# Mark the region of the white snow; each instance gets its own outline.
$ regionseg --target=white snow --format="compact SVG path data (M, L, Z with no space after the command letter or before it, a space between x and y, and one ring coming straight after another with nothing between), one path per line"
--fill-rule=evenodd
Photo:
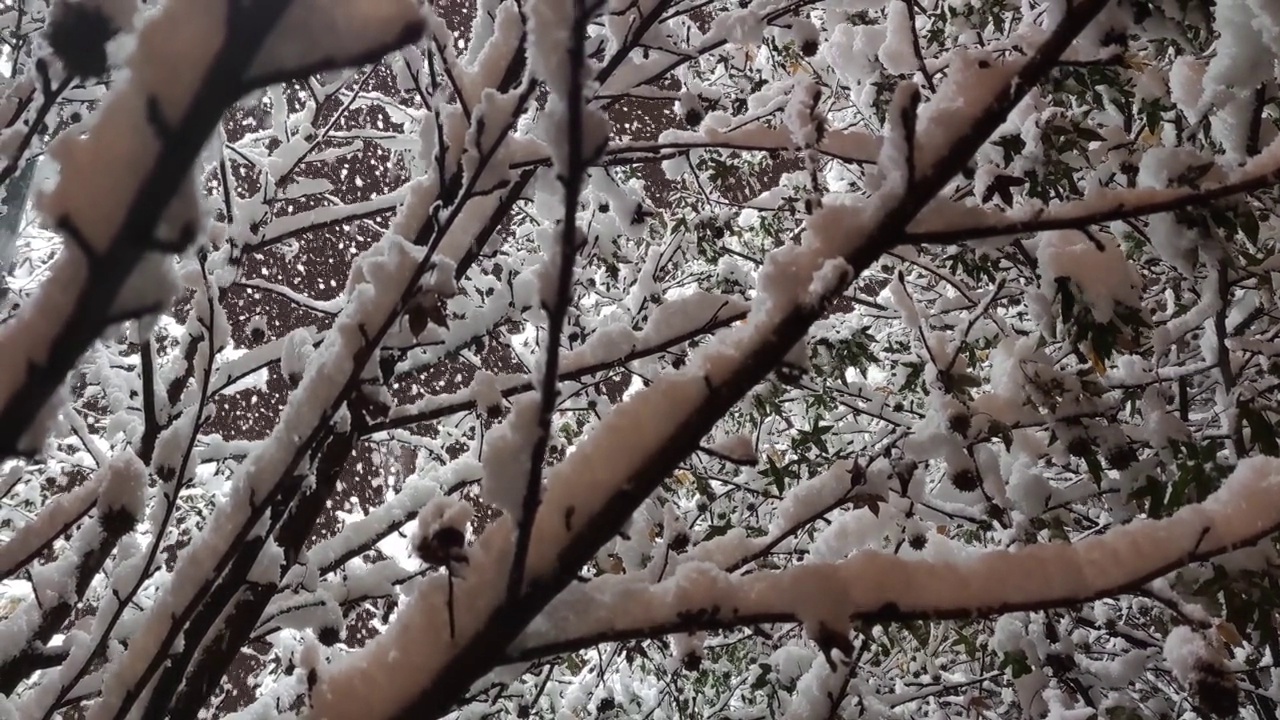
M140 519L145 511L145 504L148 485L148 474L146 468L131 449L126 448L111 460L103 473L99 489L98 506L101 512L120 511L135 519Z
M782 571L758 571L746 576L732 576L709 564L685 563L671 578L655 586L640 577L609 575L566 591L556 603L570 604L574 621L568 624L537 624L516 645L527 649L561 637L568 626L574 638L606 631L624 634L672 624L680 614L718 606L719 616L735 624L789 618L846 629L851 619L889 609L914 617L947 617L981 615L1043 605L1066 604L1106 596L1155 578L1192 560L1216 556L1256 541L1280 527L1280 459L1259 457L1243 461L1220 488L1202 504L1187 506L1164 520L1139 520L1073 543L1044 543L1011 550L967 549L954 558L925 559L864 548L841 562L808 562Z
M1212 651L1203 634L1189 626L1181 625L1171 629L1164 643L1164 655L1176 678L1186 686L1199 674L1199 666L1210 657Z
M477 407L487 410L502 407L503 397L498 377L492 373L484 370L478 370L473 378L470 388L470 393L475 399Z
M1204 62L1191 56L1183 56L1176 59L1171 67L1169 80L1170 98L1178 108L1182 112L1193 122L1197 122L1203 111L1201 100L1204 94L1204 81L1207 68Z
M1214 28L1220 36L1229 41L1216 43L1216 52L1209 62L1203 78L1205 92L1199 103L1201 110L1227 103L1235 96L1247 95L1260 84L1267 81L1280 52L1280 34L1275 29L1280 26L1280 14L1274 5L1254 0L1221 0L1215 7Z
M887 35L878 52L878 58L888 72L897 75L913 74L918 68L913 46L916 29L912 26L910 13L906 2L896 0L889 5L887 24Z
M1100 322L1111 321L1118 303L1136 308L1141 307L1141 277L1128 261L1115 239L1108 234L1094 233L1103 247L1098 247L1079 231L1061 231L1042 234L1037 251L1042 292L1052 296L1056 293L1055 279L1069 278L1084 296L1079 299L1089 306L1095 318Z
M293 0L257 55L249 72L249 79L265 77L277 78L286 73L320 65L331 67L346 65L375 53L384 52L419 36L425 24L419 6L412 0Z
M792 129L785 125L775 128L758 121L737 123L727 129L715 126L714 115L709 115L704 121L699 131L664 129L657 142L635 141L619 142L609 148L608 157L653 154L664 149L709 147L736 148L746 150L780 150L794 147L795 140ZM874 162L879 152L880 138L870 133L848 128L829 128L816 145L816 149L825 154L843 161L858 164Z
M645 33L643 59L627 58L603 89L589 80L598 60L588 60L583 138L566 138L568 54L579 7L569 0L479 0L473 33L454 40L450 27L414 0L298 0L253 66L256 79L291 68L342 61L399 38L426 17L433 33L430 62L457 74L458 97L441 89L419 116L405 112L408 131L383 144L403 156L420 149L404 191L291 215L282 212L251 237L242 237L250 217L270 218L268 204L247 199L228 241L264 247L324 226L371 225L358 219L403 203L392 229L352 270L345 291L326 301L314 301L278 282L238 277L237 282L333 315L332 329L308 328L250 350L210 351L216 361L214 391L229 393L264 381L273 362L299 386L265 441L227 443L205 434L190 459L187 478L224 462L210 484L218 498L196 541L180 553L171 579L162 573L144 587L149 610L129 614L113 635L129 638L129 649L113 643L101 675L81 688L105 694L94 713L108 716L199 589L232 553L235 533L267 530L256 515L325 429L350 427L329 411L354 379L376 375L376 361L360 366L371 339L408 352L397 370L422 373L455 357L484 365L488 356L468 344L540 320L536 225L563 211L553 172L538 168L529 220L487 246L476 272L449 299L450 325L409 339L400 327L375 336L401 308L398 300L428 251L407 241L429 220L449 217L449 232L434 236L441 280L490 219L513 173L550 165L564 171L568 143L601 144L611 128L589 103L610 100L642 78L686 60L676 49L726 41L733 74L776 74L749 98L742 118L712 111L695 131L665 131L658 140L620 140L603 157L626 166L668 156L670 170L691 175L693 163L725 151L803 156L811 170L822 155L835 159L812 184L842 191L871 189L875 196L827 194L801 233L763 230L810 186L805 171L789 174L747 202L751 210L708 208L706 215L730 224L725 243L766 259L721 260L720 273L689 261L689 268L655 269L671 257L688 258L690 241L660 223L625 223L647 195L629 169L591 169L585 192L582 306L575 305L575 339L560 353L560 379L603 414L553 453L529 557L529 583L561 574L563 553L587 521L609 501L649 492L660 479L642 472L658 448L702 446L749 464L791 431L775 421L692 425L688 421L740 384L724 385L800 311L813 314L868 261L867 232L905 186L907 137L896 120L912 86L902 83L883 137L860 129L892 74L910 76L932 62L950 80L924 109L920 164L943 150L1018 66L1022 54L1059 21L1068 3L1053 1L1004 42L985 43L961 18L945 30L977 50L936 55L926 40L923 61L914 50L909 7L901 0L826 0L814 9L780 16L774 0L720 13L707 34L678 12ZM690 459L711 484L761 488L768 505L732 506L728 532L697 543L708 516L702 476L695 488L679 471L672 490L645 501L626 527L595 555L605 576L570 584L509 651L534 652L542 645L595 633L669 632L688 614L716 608L725 625L803 622L813 634L820 627L842 632L859 619L895 610L914 618L983 614L1074 603L1131 587L1188 560L1230 549L1280 524L1280 463L1246 460L1217 495L1161 521L1122 522L1121 500L1090 496L1089 518L1111 530L1057 543L998 550L1048 506L1095 491L1087 479L1064 481L1057 421L1038 385L1064 384L1062 415L1112 412L1106 398L1075 399L1081 392L1074 361L1053 333L1033 336L1037 321L1055 322L1051 299L1061 276L1075 283L1078 300L1103 321L1120 305L1146 306L1140 276L1120 252L1118 224L1101 233L1102 249L1074 230L1042 233L1028 244L1041 274L1003 294L1004 280L984 303L971 279L935 260L948 252L897 250L903 273L866 304L816 323L809 337L839 343L844 325L872 334L879 344L909 338L907 350L880 354L883 365L846 378L836 403L830 470L801 470L777 492L750 468L736 472L704 455ZM538 364L531 362L535 333L510 338L517 358L535 371L453 376L449 392L394 409L372 441L422 447L417 470L399 488L387 477L380 506L342 511L338 534L311 547L294 568L272 542L259 557L250 579L284 586L258 633L274 634L275 652L300 668L264 692L246 717L269 717L304 693L312 670L320 685L304 713L319 720L390 716L436 678L451 658L500 608L537 429ZM971 206L964 182L954 199L936 197L909 230L941 233L972 228L984 235L1027 234L1038 220L1106 227L1089 217L1127 215L1189 197L1168 187L1189 158L1161 147L1142 149L1138 189L1092 189L1082 199L1045 206L1020 199L1007 210ZM1213 373L1218 341L1208 321L1220 310L1213 281L1199 288L1201 302L1183 311L1185 298L1169 296L1154 336L1156 359L1120 358L1102 382L1126 391L1193 372ZM1174 101L1189 117L1211 106L1231 109L1211 130L1229 150L1241 144L1240 103L1254 71L1233 46L1174 62L1170 82ZM97 503L136 512L145 501L146 470L129 452L103 465L114 471L50 506L0 550L3 558L37 546ZM962 332L989 345L976 398L922 397L875 387L895 376L895 365L954 350ZM807 647L784 647L769 658L772 682L799 683L776 714L794 718L827 711L844 678ZM1126 407L1124 425L1085 421L1106 441L1146 440L1161 454L1141 459L1155 468L1171 440L1196 436L1166 404L1167 385L1142 392L1140 407ZM341 627L343 606L372 597L394 598L395 614L382 635L355 652L323 649L283 631ZM996 510L1012 517L973 548L945 533L937 517L977 515L941 478L944 471L973 463ZM660 691L631 669L550 690L546 701L566 716L606 696L637 701L642 715ZM21 380L44 332L36 326L70 309L58 295L36 298L23 311L35 319L0 329L0 348L22 341L13 361L0 358L0 404ZM670 85L636 89L661 102L721 110L737 101L698 59L672 72ZM656 0L604 1L586 46L606 63ZM413 544L453 528L467 535L467 573L427 573L404 559L405 534ZM277 129L288 128L294 139L261 160L259 170L277 173L310 147L314 107L291 115L282 90L271 91ZM1185 275L1194 276L1198 238L1160 214L1148 219L1155 252ZM157 447L156 468L187 463L185 441L197 419L190 393L172 408L162 399L161 422L174 422ZM1038 670L1012 688L1029 713L1066 718L1086 716ZM922 712L908 688L879 688L855 674L847 689L872 714ZM1046 650L1041 618L1006 616L991 642L997 651ZM900 493L886 460L870 460L865 483L851 485L852 460L897 443L920 467ZM547 82L550 100L493 90L520 42L529 41L528 81ZM1218 26L1245 25L1271 51L1270 12L1244 0L1223 0ZM1055 98L1034 91L1001 130L1034 142ZM139 270L117 310L173 295L156 267ZM1204 637L1179 630L1170 635L1164 654L1177 667L1203 654ZM412 96L428 59L418 47L393 62L403 92ZM1280 166L1280 142L1234 173L1234 180L1259 183ZM137 543L128 537L108 578L116 590L135 580ZM1232 325L1269 301L1246 278L1234 290ZM778 45L795 38L821 39L819 54L779 68ZM452 494L477 483L484 499L506 516L473 524L471 504ZM635 379L620 399L588 386L602 372L631 373ZM436 204L446 179L478 183L460 205ZM695 628L672 639L676 659L702 652L705 637ZM856 506L829 513L830 524L797 534L817 512L865 496L876 511ZM976 194L995 177L998 147L979 151ZM473 443L466 458L428 470L431 459L460 438ZM55 267L68 288L88 271L69 250ZM1009 448L998 442L969 447L997 422L1016 426ZM622 265L623 283L592 285L597 259ZM784 571L771 562L745 563L779 541L778 554L797 551ZM1106 153L1137 158L1114 146L1131 139L1115 132L1086 158L1091 163ZM1204 329L1193 359L1170 353L1179 337ZM299 179L276 199L327 191L325 182ZM1271 353L1275 338L1226 342L1232 351ZM1144 657L1085 667L1091 675L1132 670ZM906 673L939 678L932 661L902 658ZM700 283L742 288L753 302L695 289ZM222 12L175 0L149 12ZM22 709L71 676L55 669ZM427 433L407 433L404 423L452 416ZM1108 471L1104 490L1122 490L1134 481L1122 472ZM83 661L82 644L94 637L73 631L71 668ZM188 364L175 357L161 371L161 387ZM1109 156L1097 170L1100 185L1123 161ZM363 91L359 103L378 108L396 101ZM344 85L329 78L309 84L324 95ZM809 343L794 344L788 361L807 361ZM1035 146L1015 159L1011 173L1034 161ZM362 551L375 548L391 559L367 565ZM969 432L950 428L954 413L973 422ZM199 210L175 204L171 214L198 219ZM690 534L692 546L675 552L672 538ZM674 354L689 358L678 372L665 369ZM936 368L926 363L925 387L936 386ZM513 256L496 253L498 242L520 246ZM505 681L527 666L503 669L492 676ZM104 593L101 609L112 612L117 595ZM66 141L73 168L79 140ZM910 233L877 241L910 243ZM802 392L781 388L784 404Z
M676 339L695 334L702 328L741 319L749 305L739 298L700 291L694 291L671 299L654 309L644 329L639 334L622 324L604 326L595 330L584 344L572 350L562 351L560 362L562 376L576 376L594 368L606 366L628 357L647 357L659 350L672 347ZM496 376L491 382L484 371L477 374L471 387L464 391L447 395L429 397L417 403L397 407L390 413L393 419L470 406L491 407L490 403L504 395L531 392L533 385L528 375L518 374Z
M535 395L526 395L513 401L508 415L502 422L487 433L482 459L485 474L481 484L482 497L485 501L509 515L519 519L522 509L522 504L531 468L533 445L538 434L539 398Z
M60 534L78 518L83 516L98 501L101 479L97 477L76 488L49 501L35 518L18 528L0 547L0 577L8 577L21 568L20 563Z
M774 535L790 529L801 521L811 518L819 511L852 493L850 481L852 466L852 461L844 461L833 466L830 470L801 482L787 494L774 513L770 528L770 534Z
M37 208L55 223L72 228L87 247L98 253L108 251L152 166L160 145L148 119L148 107L154 106L166 118L182 117L221 41L225 3L199 0L174 0L152 14L136 36L136 47L128 62L127 81L116 83L94 115L87 133L61 133L47 150L59 168L56 183L36 199ZM68 242L36 295L23 305L15 317L0 326L0 343L6 350L0 357L0 406L6 405L14 392L26 379L29 367L43 365L57 332L67 323L79 292L87 279L86 260L80 248ZM22 440L26 447L38 447L47 424L47 418ZM130 282L147 285L142 276L134 276ZM45 411L56 411L56 400Z
M207 522L206 528L180 555L171 580L157 598L121 660L107 671L102 698L94 707L94 717L109 716L146 667L144 661L160 649L175 617L184 610L234 546L237 535L245 532L271 496L276 483L294 466L299 448L324 423L332 419L326 416L351 374L362 372L352 364L353 353L365 343L365 327L375 326L398 306L398 298L418 266L419 253L398 236L388 235L361 257L352 270L353 287L348 303L323 342L271 434L241 466L227 494Z

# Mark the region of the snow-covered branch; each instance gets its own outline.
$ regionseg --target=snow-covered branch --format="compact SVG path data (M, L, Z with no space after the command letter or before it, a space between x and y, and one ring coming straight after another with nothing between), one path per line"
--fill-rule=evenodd
M1162 520L1139 520L1074 543L1061 542L1032 545L1012 550L968 550L940 557L908 557L870 550L857 551L849 559L834 563L809 562L789 569L736 575L710 564L693 562L682 565L671 578L655 585L642 578L610 575L567 588L513 645L508 661L527 661L609 642L752 625L796 622L806 624L812 636L820 626L843 634L862 623L973 618L1073 606L1136 591L1150 582L1186 566L1257 544L1280 530L1280 461L1268 457L1244 460L1218 490L1202 503L1191 505ZM573 628L573 637L560 637L566 628Z
M4 646L0 653L0 692L10 696L21 682L27 681L34 672L45 667L46 645L71 617L84 598L90 584L123 538L132 531L145 506L146 469L131 451L125 451L100 470L92 480L98 491L94 513L69 542L69 547L52 563L30 568L35 597L0 624L0 637L4 637Z
M1176 13L1141 2L864 1L851 8L802 0L469 0L462 5L401 0L11 0L0 4L0 154L5 192L0 267L0 455L38 451L0 466L0 678L18 717L435 717L439 716L744 717L1176 715L1166 696L1207 716L1274 717L1274 619L1266 607L1280 543L1255 541L1276 529L1276 462L1245 458L1280 454L1280 325L1276 302L1276 87L1261 71L1280 59L1267 8L1234 0ZM101 510L121 487L100 478L125 462L136 534ZM23 211L27 184L39 190L33 219Z
M301 495L279 525L274 537L251 538L236 558L247 570L233 566L226 575L233 580L213 589L212 596L191 619L184 632L183 649L157 677L148 702L148 714L163 714L172 718L197 718L208 697L216 690L234 657L248 641L261 616L280 588L283 569L295 566L318 517L334 490L355 442L354 432L334 436L321 450L316 458L312 487ZM235 596L234 606L224 612L231 595Z
M587 106L588 91L594 83L586 60L587 25L604 4L591 0L573 0L571 5L559 0L534 0L530 9L530 33L537 39L530 48L533 71L542 77L550 92L547 109L550 119L548 133L553 165L563 192L563 211L555 228L546 230L547 254L538 292L547 315L545 345L539 359L538 404L532 419L521 405L512 410L507 440L499 444L498 433L487 456L483 489L487 500L513 518L517 529L506 598L514 603L523 592L527 558L543 490L543 467L551 437L552 416L558 403L562 337L572 302L576 259L586 240L577 223L579 204L589 168L604 151L611 128L607 114ZM531 418L533 427L521 427ZM566 18L571 18L568 29L563 27Z
M1107 0L1088 0L1072 9L1032 58L1001 78L1000 84L982 90L987 98L967 122L951 128L932 127L942 138L923 159L910 196L892 190L868 206L828 206L813 219L806 245L780 250L765 269L763 284L780 283L758 304L742 330L714 344L693 362L695 370L666 375L616 408L551 473L530 549L529 590L516 602L499 603L493 570L476 567L461 585L463 615L458 620L459 648L446 655L427 641L440 626L432 618L439 588L425 582L391 630L322 682L316 696L316 711L324 717L348 717L357 709L344 703L356 687L377 687L380 706L361 705L359 714L380 716L405 711L428 717L440 717L468 686L495 665L494 650L512 642L529 622L571 582L578 568L618 531L634 511L698 444L724 414L781 362L822 314L824 302L896 243L917 213L969 162L970 158L1101 9ZM382 662L391 658L420 667L422 675L407 686L387 683L380 677ZM506 554L500 550L512 528L499 523L487 531L479 544L491 549L486 561L501 565Z
M80 486L51 500L34 519L26 523L0 546L0 579L6 579L19 572L38 557L89 513L97 499L99 491L99 482L91 478Z
M741 321L747 316L745 304L732 298L699 293L678 299L661 307L643 332L635 333L620 327L601 332L583 347L563 353L557 383L578 380L667 352ZM528 376L512 374L475 383L465 391L447 396L430 398L393 409L387 420L372 424L366 429L370 433L382 432L425 422L479 407L492 407L496 401L530 392L535 386Z
M170 0L139 31L127 79L111 90L84 137L63 137L50 152L60 166L59 181L42 199L39 207L68 241L41 292L0 329L0 343L6 348L4 364L0 366L0 457L39 448L46 430L38 425L58 410L45 406L86 349L107 327L136 308L167 305L174 291L162 259L166 253L183 251L200 233L203 219L193 180L193 164L226 108L250 87L324 68L363 62L417 37L423 23L412 3L386 0L353 12L348 4L303 0L277 0L246 6L220 1ZM310 33L318 27L331 29L329 42L314 43Z
M606 150L601 161L604 165L649 161L699 150L749 151L770 152L795 149L791 136L785 128L775 128L759 122L754 122L727 130L711 128L701 132L667 130L657 141L632 141L615 143ZM879 154L879 138L868 133L846 129L831 129L826 132L815 149L829 158L855 164L874 164ZM550 158L528 158L512 165L515 167L527 167L547 163Z
M1237 171L1237 178L1198 189L1095 189L1089 196L1048 207L1031 207L1004 214L993 211L986 211L987 222L970 226L946 222L946 213L927 218L928 225L943 225L946 229L915 228L907 235L906 244L955 244L985 239L1081 228L1201 207L1273 187L1280 181L1280 142L1275 142ZM984 214L969 207L961 220L969 221Z

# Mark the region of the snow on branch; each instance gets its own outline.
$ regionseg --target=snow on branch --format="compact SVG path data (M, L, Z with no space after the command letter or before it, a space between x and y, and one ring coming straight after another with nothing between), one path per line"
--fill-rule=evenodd
M478 480L481 469L474 460L469 458L459 460L435 472L409 479L401 491L359 520L346 524L340 532L308 549L302 561L290 570L282 583L285 588L313 585L317 579L335 571L350 560L370 550L385 537L414 519L418 513L428 502L442 493L450 495Z
M257 54L245 77L247 88L260 87L291 78L305 76L337 68L356 66L377 60L387 53L417 40L425 31L425 20L414 0L291 0L283 16Z
M397 190L384 195L356 203L330 206L295 215L289 215L273 220L263 228L261 236L245 243L244 252L251 255L267 250L293 238L311 234L330 227L339 226L393 211L404 199L404 190Z
M872 199L869 206L845 205L824 208L814 219L803 247L787 246L773 252L760 277L761 296L744 326L696 356L689 370L663 375L602 418L567 458L551 470L529 546L528 589L517 598L500 601L506 590L499 568L509 563L513 527L508 520L492 524L477 542L468 577L447 592L439 582L424 582L384 634L340 662L316 687L314 716L330 719L410 713L431 718L443 714L464 691L494 665L494 653L514 640L529 622L571 582L579 568L620 529L637 508L684 459L698 450L700 441L737 402L784 360L823 312L826 301L898 241L913 218L953 178L1108 1L1088 0L1075 6L1035 52L964 127L949 135L955 141L929 153L910 195L895 191ZM450 628L440 616L441 600L450 592L458 591L455 647L440 647ZM394 678L387 664L407 664L419 670L413 678ZM351 698L373 689L379 705L353 704Z
M110 669L107 688L97 706L109 713L127 710L140 696L167 650L233 561L260 521L272 529L281 521L281 513L267 514L281 493L293 490L282 485L327 435L348 391L358 380L374 349L367 341L366 327L381 327L380 335L385 333L395 308L403 304L402 293L421 272L420 254L397 236L391 235L365 255L352 271L361 281L309 364L296 392L272 433L245 462L226 498L217 507L206 530L180 555L171 583L152 606L141 631L126 650L126 660Z
M1187 506L1161 520L1141 519L1074 543L1053 542L1006 550L973 549L956 557L918 558L871 550L856 551L848 560L832 563L807 562L789 569L734 575L706 562L686 562L670 578L654 586L643 577L608 575L566 589L512 648L509 661L524 661L613 641L777 622L801 622L814 636L820 627L844 633L857 623L989 617L1004 613L1061 608L1135 591L1145 584L1192 563L1205 561L1255 544L1280 530L1280 459L1260 457L1243 461L1216 492L1201 503ZM565 628L573 628L571 637L563 637Z
M0 374L0 453L11 453L40 440L24 438L38 413L50 414L44 403L83 351L109 325L121 318L120 298L129 297L130 308L165 302L172 293L166 254L183 250L196 236L204 219L191 170L204 142L228 108L248 86L319 69L363 62L415 38L423 26L415 4L405 1L325 4L276 0L251 4L171 0L154 14L137 36L127 79L113 89L94 118L88 135L64 134L51 152L60 165L59 181L40 203L69 241L40 293L0 330L0 343L7 348ZM166 653L155 651L173 642L175 597L150 608L161 621L146 626L129 649L138 662L113 665L106 675L103 696L91 715L99 718L127 712L143 691L131 681L149 679ZM179 592L195 595L208 575L203 571ZM133 507L124 489L113 495L112 506ZM331 23L320 39L310 35L315 21ZM211 569L206 559L178 567ZM347 326L359 344L360 329ZM275 48L259 56L265 42ZM233 500L231 512L245 509ZM340 327L330 337L343 337Z
M748 306L740 299L698 291L673 300L658 307L643 331L637 333L621 325L599 329L582 347L562 352L558 383L580 379L669 351L701 336L708 335L746 318ZM492 407L503 399L529 392L535 388L534 381L525 373L499 376L482 375L466 390L448 395L430 397L411 405L394 408L386 421L371 424L367 430L371 433L383 432L477 408Z
M596 0L532 0L529 10L530 58L533 69L544 81L550 93L546 109L547 140L563 194L563 210L557 226L543 230L546 253L538 292L548 317L545 344L538 361L541 376L537 404L517 404L494 437L495 441L504 436L509 440L498 447L499 463L495 465L493 452L485 457L485 480L482 486L488 497L511 497L511 503L493 502L518 523L507 594L507 602L514 602L523 590L528 553L543 490L543 466L551 438L552 418L559 400L560 353L565 324L573 302L575 262L587 240L576 219L588 169L606 149L612 127L607 113L586 104L594 80L586 49L588 24L604 5Z
M908 234L906 242L924 244L954 244L977 240L1057 230L1073 229L1182 210L1203 206L1273 187L1280 182L1280 138L1235 173L1235 179L1198 189L1169 188L1103 189L1095 187L1082 199L1063 202L1050 207L1026 207L1007 213L976 208L958 208L952 213L943 211L928 219L928 227L917 227Z
M35 596L0 624L0 693L11 695L18 685L43 666L44 647L70 618L92 582L122 538L132 530L143 512L147 477L146 469L131 450L125 450L97 472L91 482L83 487L97 489L96 511L57 555L54 561L46 565L35 565L28 569Z
M1132 649L1154 655L1140 676L1164 688L1160 637L1178 680L1201 687L1217 613L1247 636L1219 669L1266 693L1264 617L1189 606L1188 598L1248 587L1276 556L1272 542L1232 553L1241 517L1274 531L1274 464L1258 483L1253 460L1206 502L1240 457L1276 451L1273 211L1276 145L1233 172L1238 147L1256 155L1275 132L1270 84L1234 99L1219 119L1193 117L1209 46L1166 67L1130 4L1086 0L978 14L965 29L899 0L849 13L807 0L474 0L474 17L454 4L355 0L171 1L145 4L142 27L177 28L167 12L217 20L186 104L211 117L247 87L372 56L426 26L431 38L368 67L274 87L225 115L222 133L183 166L166 149L198 145L183 110L154 99L132 109L155 157L125 165L134 137L123 138L121 201L157 167L173 184L142 235L64 224L66 316L78 323L74 285L119 270L118 292L64 351L96 332L83 374L0 358L0 431L9 369L56 375L76 405L49 435L46 465L2 482L1 591L38 595L0 625L0 687L25 718L88 710L93 718L192 717L226 710L247 662L257 696L238 717L305 715L321 720L467 715L660 716L674 707L712 718L734 707L758 717L835 716L880 705L913 717L957 701L993 714L1104 711L1153 690L1115 677ZM41 152L31 123L46 115L62 135L49 156L70 159L100 141L121 88L183 73L150 61L146 70L79 84L26 72L0 100L3 157ZM972 653L951 643L933 667L883 668L856 660L912 640L910 621L1004 614L998 623L962 623L966 639L996 652L1002 669L974 676ZM110 449L132 445L157 482L143 503L145 471L117 484L94 481L49 503L67 468L107 464ZM29 291L55 254L34 243L0 312L36 306ZM175 315L127 336L106 326L165 308L172 264L188 287ZM136 0L23 0L0 18L4 38L37 37L22 8ZM95 507L148 515L148 531L112 546ZM160 41L145 31L111 46L110 65L151 52ZM793 625L855 660L830 673ZM172 259L203 227L210 194L208 241L195 258ZM243 29L260 48L232 58L226 45ZM1189 42L1229 47L1233 34L1218 26ZM75 215L131 214L82 202ZM1213 558L1145 586L1143 578ZM1180 615L1197 635L1168 630ZM946 247L993 236L985 247Z
M101 478L96 475L78 487L49 501L36 517L22 526L0 546L0 580L7 579L20 571L55 542L90 511L98 499Z
M463 187L462 167L454 146L439 148L453 155L446 177L430 175L410 183L402 206L389 232L354 263L347 285L345 307L306 364L304 374L268 438L258 444L233 477L228 492L213 512L203 532L180 555L171 581L156 599L126 651L123 661L110 666L96 711L106 717L124 716L145 696L157 672L166 694L175 688L199 644L221 619L243 583L249 583L249 601L237 604L225 620L228 631L216 635L216 648L196 661L214 667L229 662L237 634L246 638L280 582L251 579L272 535L289 536L289 543L272 545L272 552L298 552L337 482L335 471L324 485L307 483L310 462L321 464L331 448L352 447L354 419L346 404L376 369L375 356L383 341L402 331L401 314L424 293L443 292L446 276L483 225L474 218L459 219L469 211L488 221L481 204L459 204L438 215L445 192L451 202ZM196 665L194 682L184 683L175 702L186 708L200 696L201 684L222 676ZM468 178L473 184L489 163L500 165L495 146L482 154ZM185 648L181 661L161 669L181 635ZM165 698L157 694L147 707L162 707ZM521 106L518 102L512 110L512 123ZM331 462L346 461L341 451Z
M356 436L350 429L332 435L316 453L311 483L304 488L287 515L266 518L276 529L274 534L264 533L243 543L235 561L208 599L190 619L184 631L181 650L155 678L144 713L148 716L164 715L175 718L193 718L198 716L205 701L216 689L231 662L250 636L259 619L279 590L283 570L296 564L317 519L334 490L351 454ZM235 593L235 604L226 611L231 592Z
M362 62L415 38L422 31L421 19L410 0L379 0L369 3L274 0L246 5L225 0L169 0L152 15L137 34L126 77L110 91L91 120L87 134L66 133L50 146L50 156L59 164L58 182L39 199L39 208L67 241L40 291L0 331L5 352L0 359L0 457L39 449L46 426L59 409L49 401L82 354L108 326L127 318L163 310L177 289L166 254L183 251L201 232L205 219L192 170L204 144L228 108L254 82L297 76L315 68ZM313 21L334 31L310 36ZM252 74L266 62L262 77Z
M707 149L758 151L763 152L794 149L794 143L787 128L771 127L759 122L751 122L740 126L721 130L709 126L702 131L666 130L657 141L631 141L614 143L606 151L603 162L607 164L638 161L657 156L665 156L674 152ZM854 130L831 129L824 132L815 149L824 156L855 164L874 164L880 152L880 138L870 133ZM516 168L541 162L542 159L527 159L515 164Z

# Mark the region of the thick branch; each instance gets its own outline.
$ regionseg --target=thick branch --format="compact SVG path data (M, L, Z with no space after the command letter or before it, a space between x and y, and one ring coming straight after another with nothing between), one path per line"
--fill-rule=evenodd
M288 0L276 0L247 6L231 3L227 11L235 18L235 32L228 37L204 74L200 87L195 90L181 117L172 119L163 136L158 138L154 162L141 178L115 233L93 258L84 258L91 269L80 288L42 287L41 292L74 293L74 299L64 317L24 318L29 322L61 324L47 346L46 361L32 367L0 407L0 457L12 455L20 450L20 441L40 411L82 355L110 323L115 298L147 252L156 250L152 241L163 213L185 181L208 136L215 130L224 110L239 97L240 80L253 63L256 49L262 45L289 4ZM134 109L126 103L104 106L104 112L131 113ZM40 348L9 347L8 352L35 354ZM87 142L115 142L113 138L96 137L91 130ZM69 245L63 253L84 252ZM101 120L94 128L113 127ZM167 60L160 58L145 58L159 63ZM145 95L148 89L141 86L137 91ZM36 301L27 307L40 307Z
M653 585L640 577L606 575L567 591L548 610L562 602L573 608L574 637L550 640L526 636L506 658L506 662L525 662L611 642L763 624L820 621L836 623L881 623L984 618L1009 613L1064 608L1135 592L1157 579L1186 566L1254 545L1280 530L1280 460L1256 457L1241 464L1220 490L1201 504L1189 506L1163 520L1140 520L1074 543L1058 542L1027 546L1014 550L984 550L958 560L932 560L865 549L838 563L808 563L792 568L737 576L703 566L690 566L662 584ZM820 617L832 608L838 609L837 617Z

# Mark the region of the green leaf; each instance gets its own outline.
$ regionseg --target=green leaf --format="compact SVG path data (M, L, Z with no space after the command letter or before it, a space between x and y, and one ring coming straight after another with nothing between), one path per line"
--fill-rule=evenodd
M1239 409L1241 417L1250 430L1250 437L1257 447L1258 451L1265 455L1272 456L1280 456L1280 443L1278 443L1274 424L1268 421L1263 413L1250 405L1241 405Z
M1242 235L1253 243L1257 243L1260 235L1260 224L1258 219L1254 213L1247 209L1242 212L1238 218L1238 227Z
M1107 139L1103 135L1089 127L1083 126L1076 128L1075 134L1077 138L1090 142L1103 142Z
M1092 451L1085 454L1083 459L1091 475L1097 484L1101 487L1104 482L1104 471L1096 451Z
M1016 679L1020 678L1031 673L1033 670L1029 663L1025 654L1019 651L1013 651L1004 654L1001 660L1000 669L1009 671L1011 678Z
M1070 279L1065 277L1060 277L1055 279L1059 295L1061 299L1062 316L1064 323L1071 322L1074 317L1075 305L1075 300L1071 285Z

